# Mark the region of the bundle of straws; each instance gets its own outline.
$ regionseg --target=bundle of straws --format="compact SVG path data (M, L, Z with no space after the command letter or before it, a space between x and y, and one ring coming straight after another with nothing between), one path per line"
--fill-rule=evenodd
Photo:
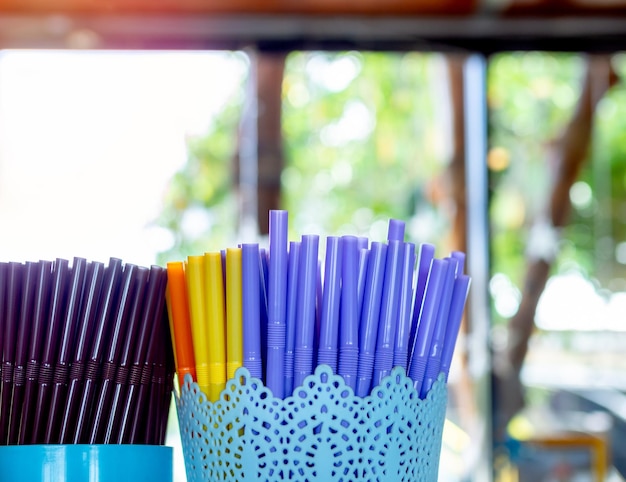
M319 235L302 235L300 241L288 241L288 216L286 211L270 211L269 251L256 243L248 243L216 252L210 252L167 264L168 280L167 300L179 383L188 373L211 402L217 400L227 380L233 378L237 367L245 366L252 377L260 378L278 399L289 396L319 364L325 364L342 377L357 396L364 397L396 366L401 366L413 381L415 388L423 399L441 372L447 378L471 279L463 273L465 256L458 251L443 259L434 258L434 245L421 244L418 259L415 244L404 241L405 223L390 219L386 243L348 235L327 237L324 263L319 260Z
M112 443L163 444L173 384L174 364L165 306L166 270L160 266L142 267L112 257L107 264L76 257L71 264L66 260L0 263L0 345L2 352L0 383L0 444L43 444Z

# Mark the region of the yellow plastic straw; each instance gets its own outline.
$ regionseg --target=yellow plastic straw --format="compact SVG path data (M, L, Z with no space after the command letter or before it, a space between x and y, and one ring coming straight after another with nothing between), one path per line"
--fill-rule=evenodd
M241 248L228 248L226 252L226 331L227 379L234 378L236 369L243 365L242 302L242 252Z
M225 315L224 283L221 254L217 252L210 252L204 254L205 292L205 309L208 331L209 367L209 389L208 396L210 401L216 401L219 397L220 393L225 386L226 378Z
M210 359L209 328L206 317L205 300L204 258L201 254L200 256L189 256L187 261L186 278L190 312L197 380L198 385L202 392L210 398Z

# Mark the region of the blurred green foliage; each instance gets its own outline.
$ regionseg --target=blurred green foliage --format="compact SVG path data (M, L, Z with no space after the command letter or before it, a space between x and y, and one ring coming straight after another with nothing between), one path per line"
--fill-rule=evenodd
M445 104L447 92L439 77L445 65L439 55L418 53L394 54L347 52L343 53L295 52L287 57L283 86L283 123L286 166L282 177L283 207L290 212L290 236L294 239L305 233L363 235L375 240L386 239L387 222L391 217L407 221L407 236L416 243L424 242L439 243L448 226L448 219L440 213L441 207L429 200L428 187L445 168L451 147L445 131L448 120L440 107ZM205 135L188 141L189 155L187 164L174 177L165 198L163 213L157 222L173 234L173 247L159 255L160 263L213 249L220 249L237 242L237 203L233 188L231 163L237 144L237 127L242 110L245 79L240 79L241 88Z
M450 224L444 200L435 195L451 154L450 109L444 57L435 53L295 52L287 57L283 86L283 123L286 163L282 179L283 207L290 212L290 235L293 239L305 233L361 235L383 240L389 217L407 220L407 237L416 243L431 242L441 246ZM565 127L577 103L584 69L584 58L574 54L528 52L500 54L490 59L488 73L489 142L489 172L492 272L501 285L519 293L525 269L525 252L530 226L541 214L550 189L548 147ZM561 251L553 272L574 268L596 280L598 286L613 290L626 290L626 90L618 83L599 104L589 159L571 195L573 206L570 223L562 230ZM245 79L241 77L239 89L205 135L188 140L189 160L171 182L158 223L173 234L173 247L160 255L159 263L230 245L238 241L237 204L232 178L232 160L237 144L237 130L244 100ZM619 55L614 59L618 74L626 74L626 62ZM495 313L496 323L511 316ZM234 60L243 61L240 53Z
M519 292L525 271L525 252L529 231L534 221L542 216L550 192L552 176L548 149L565 127L578 102L586 61L581 55L541 52L501 54L491 59L488 76L488 98L490 118L489 142L491 147L489 160L506 159L490 169L490 208L492 255L492 273L507 276ZM580 177L570 193L572 208L568 224L561 232L560 251L552 273L575 270L594 281L600 290L625 290L626 256L620 254L626 247L623 243L626 238L626 185L624 178L626 167L626 93L619 83L602 99L596 112L591 146ZM624 74L624 64L618 56L614 60L618 73ZM507 317L495 314L496 323Z

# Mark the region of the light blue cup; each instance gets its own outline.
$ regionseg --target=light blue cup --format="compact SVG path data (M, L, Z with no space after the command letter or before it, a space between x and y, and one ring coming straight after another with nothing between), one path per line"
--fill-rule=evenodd
M439 377L425 399L420 399L411 379L397 366L368 397L357 397L340 376L334 375L329 365L320 365L290 397L277 400L259 379L251 377L247 369L239 367L234 378L228 381L218 400L211 403L187 374L177 406L187 478L189 482L233 481L242 482L275 482L279 480L294 482L437 482L443 430L447 403L447 389L443 375Z
M0 447L0 480L4 482L173 482L173 452L171 447L151 445L16 445Z

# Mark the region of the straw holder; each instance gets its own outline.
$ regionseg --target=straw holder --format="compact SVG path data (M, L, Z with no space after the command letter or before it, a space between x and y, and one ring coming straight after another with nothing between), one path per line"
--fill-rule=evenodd
M334 375L328 365L320 365L291 396L283 400L275 398L260 380L251 377L245 368L238 369L233 379L229 380L218 401L211 404L188 375L176 401L188 482L203 482L223 480L272 482L280 480L338 482L356 481L433 482L437 480L442 435L447 403L447 387L441 374L425 399L421 400L403 369L397 366L367 398L356 397L340 376Z

